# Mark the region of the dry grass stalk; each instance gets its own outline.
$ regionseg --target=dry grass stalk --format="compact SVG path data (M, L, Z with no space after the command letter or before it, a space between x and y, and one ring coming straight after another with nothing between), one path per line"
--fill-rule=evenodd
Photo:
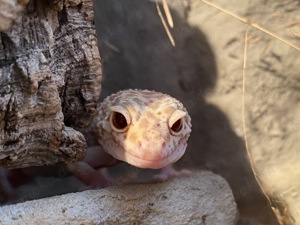
M164 18L162 12L158 3L158 1L156 1L156 6L158 13L159 16L161 20L165 30L172 45L173 46L175 46L175 42L173 37ZM171 18L172 18L170 13L169 8L170 7L166 6L167 8L167 12L166 9L165 9L165 13L166 15L169 23L172 28L173 26L173 20L171 19L171 24L170 23L169 19L168 18ZM167 4L166 1L165 4ZM165 6L163 7L165 8ZM169 17L168 16L169 14ZM172 24L172 27L171 25Z
M271 36L292 47L300 51L300 47L293 44L289 42L283 38L264 28L258 24L249 20L239 16L231 12L216 5L205 0L199 0L206 4L211 6L233 17L239 20L240 21L245 23L252 27L253 27Z
M173 21L168 5L166 1L167 0L162 0L162 2L164 10L169 26L172 28L174 27Z

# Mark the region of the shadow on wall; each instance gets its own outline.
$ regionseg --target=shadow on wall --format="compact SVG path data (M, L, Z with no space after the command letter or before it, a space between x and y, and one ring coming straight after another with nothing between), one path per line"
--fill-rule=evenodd
M218 108L205 102L205 95L214 89L217 77L217 73L214 54L204 34L197 28L189 26L184 19L187 12L183 5L177 11L173 10L172 14L175 26L172 31L176 44L175 48L171 46L156 10L155 3L149 1L131 0L118 0L102 1L95 1L95 17L101 54L103 61L104 77L102 99L108 95L119 90L130 88L151 89L167 93L181 100L187 108L192 118L193 129L186 154L176 165L186 168L201 168L211 170L225 177L231 185L238 203L264 201L253 175L248 161L243 141L234 132L226 116ZM179 4L184 4L178 1Z

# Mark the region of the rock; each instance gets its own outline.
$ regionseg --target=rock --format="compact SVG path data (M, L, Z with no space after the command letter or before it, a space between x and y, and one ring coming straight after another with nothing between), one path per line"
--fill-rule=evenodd
M237 215L238 215L236 204L232 192L224 178L211 172L203 171L193 173L189 176L177 178L164 183L150 184L120 185L98 190L92 190L26 202L14 205L5 206L0 208L0 224L110 224L190 224L200 224L213 225L217 224L228 225L236 224Z

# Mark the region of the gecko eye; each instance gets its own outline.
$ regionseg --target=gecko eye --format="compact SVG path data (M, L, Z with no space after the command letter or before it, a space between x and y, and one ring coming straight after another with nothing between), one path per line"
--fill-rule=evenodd
M118 132L125 132L128 128L128 123L125 117L122 113L114 111L113 111L110 116L110 122L112 129Z
M177 120L171 127L170 131L172 135L178 135L182 129L183 127L183 122L182 118L181 118Z
M187 114L187 112L180 110L175 110L171 115L169 119L168 124L171 135L177 136L180 135L184 127L184 119Z

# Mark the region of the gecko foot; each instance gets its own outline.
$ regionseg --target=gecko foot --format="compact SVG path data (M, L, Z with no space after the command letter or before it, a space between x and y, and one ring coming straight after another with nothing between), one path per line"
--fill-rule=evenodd
M153 179L158 182L160 182L168 180L176 177L185 176L191 174L191 171L184 169L178 171L176 170L171 166L167 166L163 168L162 168L160 173L156 175L153 176Z
M114 185L115 181L109 177L109 176L106 169L102 169L100 170L96 170L91 174L92 180L89 184L80 188L79 191L90 190L95 189L99 189Z

